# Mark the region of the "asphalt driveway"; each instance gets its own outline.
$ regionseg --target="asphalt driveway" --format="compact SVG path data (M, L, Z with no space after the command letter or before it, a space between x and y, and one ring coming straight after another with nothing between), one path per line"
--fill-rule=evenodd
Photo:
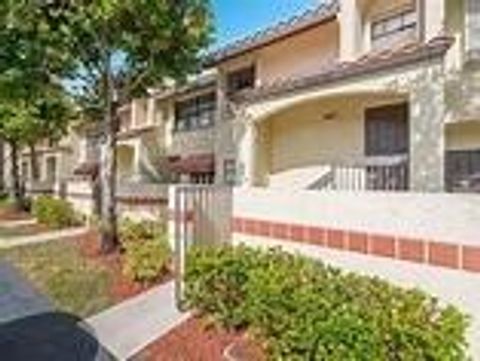
M31 315L43 313L51 311L53 307L48 299L35 290L31 285L15 268L5 261L0 261L0 325L10 321L27 317Z
M31 284L13 267L8 262L0 260L0 355L1 360L29 361L33 360L40 361L93 361L114 360L112 356L98 341L91 329L80 319L74 315L56 312L50 301L33 288Z

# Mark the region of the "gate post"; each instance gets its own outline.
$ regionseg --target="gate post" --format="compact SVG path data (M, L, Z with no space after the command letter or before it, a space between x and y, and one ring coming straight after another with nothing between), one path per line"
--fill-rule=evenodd
M169 242L173 252L174 258L175 293L177 307L181 310L183 308L184 294L184 284L186 251L188 240L188 201L187 197L188 189L184 186L169 186L169 221L168 226Z

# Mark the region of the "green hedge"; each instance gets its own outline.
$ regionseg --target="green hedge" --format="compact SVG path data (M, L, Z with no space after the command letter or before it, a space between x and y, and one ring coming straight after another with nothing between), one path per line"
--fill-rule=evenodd
M78 225L81 223L80 219L74 210L72 205L67 201L48 196L40 196L34 200L31 209L33 215L39 223L43 224L52 229L60 229Z
M403 289L378 279L346 273L305 258L284 253L279 250L260 251L242 247L235 247L195 248L189 252L186 273L186 297L187 305L215 317L223 326L248 329L265 340L272 360L366 360L416 360L468 360L465 334L468 323L467 318L452 306L442 306L433 298L419 291Z
M123 272L130 278L135 281L148 284L156 281L169 272L171 253L166 233L162 225L155 222L135 222L128 220L124 220L120 226L120 236L123 254Z

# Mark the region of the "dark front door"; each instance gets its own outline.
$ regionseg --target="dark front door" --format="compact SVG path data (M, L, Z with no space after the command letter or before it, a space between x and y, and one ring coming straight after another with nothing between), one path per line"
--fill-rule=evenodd
M373 190L404 190L408 189L408 163L409 141L408 110L408 103L399 104L367 109L365 116L365 154L367 158L367 188Z

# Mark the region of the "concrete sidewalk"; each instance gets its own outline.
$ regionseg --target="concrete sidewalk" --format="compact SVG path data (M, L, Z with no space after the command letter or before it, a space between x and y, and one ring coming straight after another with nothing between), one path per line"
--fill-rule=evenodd
M188 318L190 314L180 312L175 305L174 282L169 282L128 300L86 320L86 324L92 329L97 339L119 360L126 360L139 352L150 343L166 334Z
M0 239L0 249L4 249L9 248L26 245L47 242L60 239L80 236L85 234L90 230L84 226L80 228L75 228L56 231L52 231L28 236L14 237L6 239Z
M18 227L29 226L37 224L37 221L34 219L24 219L22 220L0 221L0 228L14 228Z

